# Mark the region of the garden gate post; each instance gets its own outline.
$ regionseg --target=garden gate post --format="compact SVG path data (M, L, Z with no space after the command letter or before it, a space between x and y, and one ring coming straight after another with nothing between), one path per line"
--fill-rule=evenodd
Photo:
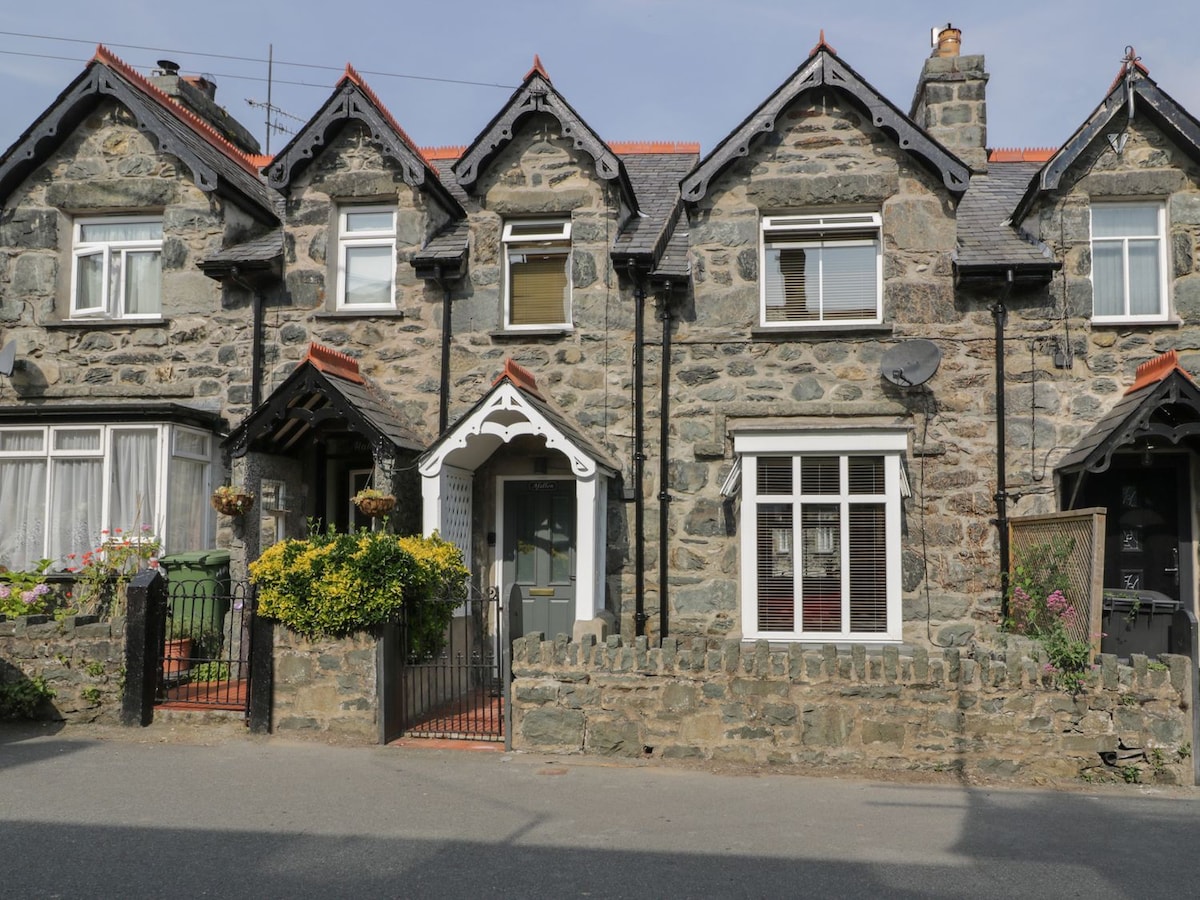
M257 615L257 597L252 591L251 600L250 652L250 667L249 728L252 733L265 734L270 732L273 689L273 622Z
M125 647L125 681L122 699L121 723L128 727L149 725L153 717L153 705L157 675L156 669L159 656L157 641L162 632L162 619L167 600L166 580L158 569L149 569L135 575L128 586L126 594Z

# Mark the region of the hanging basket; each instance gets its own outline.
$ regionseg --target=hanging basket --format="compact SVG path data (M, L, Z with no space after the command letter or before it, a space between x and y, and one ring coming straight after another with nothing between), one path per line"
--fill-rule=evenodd
M221 514L235 517L244 515L253 505L254 497L252 493L226 490L219 490L211 496L212 506Z
M394 508L397 499L391 495L380 496L355 497L353 501L361 513L372 518L377 518L385 516Z

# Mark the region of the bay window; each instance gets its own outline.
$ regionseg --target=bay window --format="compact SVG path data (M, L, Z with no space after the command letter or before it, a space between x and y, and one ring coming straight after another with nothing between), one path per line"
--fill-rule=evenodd
M212 435L195 429L163 424L89 424L50 426L17 426L0 428L0 564L15 570L32 569L41 558L52 559L55 571L69 567L70 559L120 536L155 537L162 543L163 552L204 548L212 542L211 519L208 509L212 462Z
M907 433L893 430L844 431L830 432L765 432L734 435L741 468L742 632L746 639L895 641L900 639L900 540L901 456L907 445Z

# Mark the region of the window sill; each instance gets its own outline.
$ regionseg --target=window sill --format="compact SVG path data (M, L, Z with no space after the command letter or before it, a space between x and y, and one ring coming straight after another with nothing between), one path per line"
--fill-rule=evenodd
M86 330L149 327L160 327L169 324L169 319L165 318L131 319L112 319L108 318L86 319L68 319L45 322L41 325L48 330Z
M1140 328L1157 327L1180 327L1184 324L1182 319L1176 317L1164 318L1132 318L1121 320L1090 321L1092 329L1105 328L1118 329L1132 327Z
M325 319L352 319L375 318L390 318L401 319L405 318L405 314L402 310L394 309L365 309L361 310L342 309L338 310L324 310L313 313L311 318L320 320Z
M840 637L821 638L813 636L786 638L775 636L770 638L759 638L743 637L742 641L743 645L751 645L766 639L771 649L784 649L792 645L799 645L810 648L817 648L829 645L835 646L841 651L849 651L852 646L864 646L868 653L881 653L885 647L907 647L901 638L894 639L874 638L870 640L852 640Z
M518 340L528 338L561 337L571 334L574 329L568 326L542 328L521 330L500 330L491 332L490 337L494 340Z
M781 326L777 327L755 326L751 328L751 336L755 339L791 339L806 335L823 336L844 334L849 335L866 333L879 334L893 334L895 330L893 323L881 323L846 325L837 325L829 324L806 326Z

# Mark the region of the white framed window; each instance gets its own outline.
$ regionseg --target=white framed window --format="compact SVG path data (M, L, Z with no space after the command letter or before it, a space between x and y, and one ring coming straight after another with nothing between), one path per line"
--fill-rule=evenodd
M1159 202L1131 202L1094 203L1091 208L1091 236L1093 303L1093 322L1167 319L1167 265L1165 233L1165 205Z
M571 224L569 220L518 220L505 223L502 236L504 248L504 305L505 327L510 330L558 328L568 329L572 326L571 303Z
M734 447L740 464L741 508L742 635L747 639L826 642L833 640L899 641L901 637L901 581L900 574L902 473L901 458L907 447L907 432L891 429L799 431L735 434Z
M151 319L161 317L161 274L162 217L113 216L78 219L74 222L71 303L71 316L83 318Z
M208 500L211 491L213 436L206 432L178 425L129 423L0 428L0 564L15 570L31 569L41 558L50 558L56 570L66 569L88 552L110 538L152 536L162 541L162 552L201 549L212 544L213 532Z
M882 289L881 216L876 213L831 213L816 215L771 215L763 218L760 267L761 323L764 327L876 324L882 321Z
M350 310L391 309L395 306L396 243L396 210L394 206L376 205L372 206L348 206L340 208L338 219L337 308Z

